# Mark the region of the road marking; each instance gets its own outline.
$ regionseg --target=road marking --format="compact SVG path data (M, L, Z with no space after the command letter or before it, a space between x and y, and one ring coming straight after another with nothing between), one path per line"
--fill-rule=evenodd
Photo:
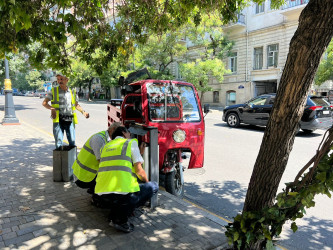
M20 118L19 120L26 125L36 130L38 130L38 131L51 137L53 137L53 134L50 133L44 130L34 126L26 122Z
M189 203L198 208L206 212L207 212L212 215L219 218L220 219L225 221L229 223L232 223L232 221L229 221L229 220L222 217L202 207L188 200L183 198L184 201Z

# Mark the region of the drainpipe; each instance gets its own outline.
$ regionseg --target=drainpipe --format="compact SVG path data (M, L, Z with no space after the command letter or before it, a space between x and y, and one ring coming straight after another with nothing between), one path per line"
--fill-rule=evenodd
M249 20L248 15L248 9L247 7L246 18L246 25L245 23L246 27L246 68L245 81L247 84L248 80L248 52L249 40L248 23L248 18ZM245 99L247 99L246 94L246 87L245 90ZM251 83L250 85L250 93L251 91Z

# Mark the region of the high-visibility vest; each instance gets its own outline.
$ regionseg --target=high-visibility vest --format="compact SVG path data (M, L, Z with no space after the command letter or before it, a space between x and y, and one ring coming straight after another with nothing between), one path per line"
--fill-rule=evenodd
M74 175L81 181L84 182L89 182L93 180L96 176L99 168L99 164L98 160L97 160L93 150L90 145L90 141L92 137L96 135L96 134L93 134L87 141L81 150L72 166ZM98 134L104 139L105 143L107 142L107 138L106 131L102 131L98 133L97 134Z
M52 90L52 97L51 104L54 109L55 107L56 113L56 118L54 119L53 120L54 123L59 123L59 86L57 87L53 87ZM76 107L75 109L76 95L75 89L73 94L71 89L69 89L71 96L71 105L73 116L73 120L74 124L76 124L78 123L77 114L75 113Z
M135 171L131 157L131 145L133 141L138 139L131 139L119 138L111 141L106 144L102 150L98 173L96 180L95 193L98 194L116 193L121 194L132 193L136 192L140 190Z

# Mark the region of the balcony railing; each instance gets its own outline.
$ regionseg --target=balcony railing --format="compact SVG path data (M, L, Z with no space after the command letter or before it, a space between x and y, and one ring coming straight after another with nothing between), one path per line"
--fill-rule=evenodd
M310 1L308 0L289 0L285 2L287 3L283 5L282 7L283 11L285 9L291 8L302 5L306 4Z

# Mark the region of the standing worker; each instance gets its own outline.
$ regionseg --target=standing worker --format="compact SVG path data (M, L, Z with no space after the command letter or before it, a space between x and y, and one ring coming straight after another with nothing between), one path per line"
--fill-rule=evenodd
M87 118L89 118L89 113L85 112L82 107L78 104L75 90L71 90L67 85L68 81L67 77L61 74L56 74L57 80L59 87L53 87L51 92L48 93L42 104L46 108L51 110L51 117L53 120L53 131L55 142L56 149L60 148L63 144L64 131L66 131L67 138L70 146L75 146L75 126L78 122L75 110L77 110L83 114ZM49 101L51 101L51 105L49 105Z
M111 124L107 130L99 132L91 136L85 143L83 147L79 153L72 167L74 175L76 180L75 182L77 186L84 189L88 189L88 193L93 194L96 182L95 180L96 178L97 172L99 168L100 156L100 152L104 145L111 140L112 133L114 132L117 127L121 126L121 123L115 122Z
M112 136L112 140L104 146L101 152L101 158L98 172L96 180L95 193L101 196L102 199L109 201L111 211L110 216L111 221L110 225L116 229L128 233L134 231L134 225L128 222L128 217L133 213L135 208L144 205L152 196L158 192L158 184L155 182L149 182L146 174L142 166L143 161L142 154L143 154L145 145L141 144L139 149L137 139L130 139L130 134L126 128L121 126L116 129ZM138 178L144 183L139 185L137 178Z

